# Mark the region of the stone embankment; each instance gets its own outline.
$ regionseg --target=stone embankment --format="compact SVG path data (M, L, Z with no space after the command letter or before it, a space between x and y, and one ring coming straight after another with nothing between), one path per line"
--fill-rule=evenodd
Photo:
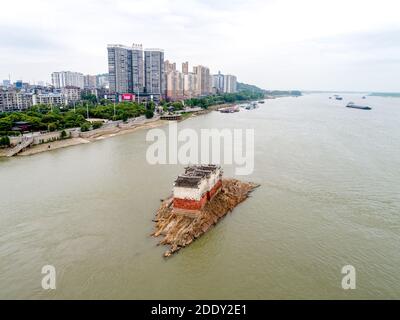
M184 247L190 244L196 239L205 233L223 217L232 210L239 204L248 198L250 193L260 185L244 182L234 179L223 179L222 189L210 202L206 204L204 208L201 212L193 214L193 213L174 212L173 207L173 199L169 198L163 201L158 211L154 220L155 224L155 230L151 235L155 237L162 237L159 244L171 246L165 253L164 256L167 257Z

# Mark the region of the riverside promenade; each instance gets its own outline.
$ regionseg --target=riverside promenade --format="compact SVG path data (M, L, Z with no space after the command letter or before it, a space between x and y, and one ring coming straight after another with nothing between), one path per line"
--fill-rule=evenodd
M129 119L125 122L120 120L116 121L107 121L100 128L83 132L79 127L75 128L65 129L66 138L62 138L62 131L46 132L37 132L24 134L16 137L10 137L12 147L4 150L0 155L1 156L11 157L19 154L24 155L29 155L84 143L88 143L100 139L114 136L118 134L128 133L136 129L157 126L165 122L159 119L161 118L157 115L150 119L147 119L143 116Z

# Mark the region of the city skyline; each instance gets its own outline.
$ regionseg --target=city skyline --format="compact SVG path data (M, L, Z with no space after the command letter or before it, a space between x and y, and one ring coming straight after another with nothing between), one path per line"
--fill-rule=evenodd
M71 70L89 74L99 74L107 71L105 46L109 43L147 43L149 47L161 47L168 53L166 59L173 61L185 61L189 58L193 65L204 64L214 71L229 70L245 83L251 83L265 89L331 90L358 91L399 91L400 61L398 57L400 53L400 23L398 16L399 3L393 0L371 1L337 1L324 4L319 1L311 0L299 2L291 0L275 1L265 1L257 0L220 2L191 0L187 1L163 1L159 0L139 1L90 1L83 3L75 1L42 1L38 4L22 0L16 3L6 2L0 14L0 34L3 50L0 54L0 79L8 79L10 73L13 81L21 79L28 82L50 81L49 75L55 70ZM69 15L75 18L68 23L59 23ZM42 15L47 19L38 19Z
M164 59L164 49L147 48L143 49L143 44L133 44L129 46L122 44L107 44L107 53L108 74L91 75L73 71L55 71L51 73L51 84L38 86L21 80L15 82L4 79L0 85L0 112L7 111L22 111L39 104L46 105L71 106L89 96L97 101L104 100L132 101L137 99L138 103L149 99L158 103L163 100L170 102L198 97L204 97L214 94L233 93L237 92L237 76L229 74L222 74L219 70L217 75L213 75L207 66L200 65L192 66L194 71L190 72L188 61L182 63L180 72L176 67L176 63Z

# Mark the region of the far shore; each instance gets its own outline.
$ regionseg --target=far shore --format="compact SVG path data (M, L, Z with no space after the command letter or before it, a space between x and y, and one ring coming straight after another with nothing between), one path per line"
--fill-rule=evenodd
M170 121L164 120L154 120L156 121L148 122L143 124L139 124L133 127L128 127L124 128L116 127L109 129L97 130L92 136L83 138L82 137L70 138L48 142L32 146L23 151L15 156L28 156L33 155L44 152L55 150L62 148L83 144L89 143L109 138L116 136L128 134L142 129L149 129L165 125ZM212 111L217 110L221 108L233 105L234 104L221 104L219 105L215 105L201 111L194 113L187 117L185 117L180 121L184 121L190 118L206 114ZM8 149L0 149L0 157L5 157Z
M86 138L70 138L62 140L58 140L33 146L19 153L17 156L27 156L58 149L76 145L89 143L101 140L112 137L131 133L141 129L149 129L164 125L169 121L163 120L157 120L155 121L138 125L134 127L126 128L114 128L110 130L101 131L97 132L93 136Z

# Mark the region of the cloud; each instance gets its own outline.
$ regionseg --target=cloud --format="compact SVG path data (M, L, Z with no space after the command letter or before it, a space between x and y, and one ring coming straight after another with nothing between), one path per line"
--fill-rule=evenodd
M355 89L361 82L366 90L375 90L376 86L400 90L394 83L400 73L397 64L400 25L398 1L390 0L373 1L347 0L328 1L312 0L299 1L295 0L228 0L113 0L85 1L47 0L35 1L22 0L15 2L5 2L0 13L0 41L2 49L0 53L0 77L6 78L8 73L21 75L26 79L38 79L49 80L51 71L68 69L85 73L101 73L107 70L106 43L120 43L124 44L141 43L146 47L160 47L165 49L166 58L179 64L184 61L210 66L213 72L221 71L238 75L239 80L269 88L332 89ZM353 82L343 80L344 69L362 68L363 79L357 82L357 74L353 75ZM374 81L374 74L381 71L388 77L388 82ZM391 66L394 75L388 71Z
M2 49L17 51L21 51L25 54L32 54L38 51L43 51L54 50L62 48L62 45L56 41L52 40L43 30L34 30L31 28L24 28L16 26L9 27L0 25L0 33L1 45Z

